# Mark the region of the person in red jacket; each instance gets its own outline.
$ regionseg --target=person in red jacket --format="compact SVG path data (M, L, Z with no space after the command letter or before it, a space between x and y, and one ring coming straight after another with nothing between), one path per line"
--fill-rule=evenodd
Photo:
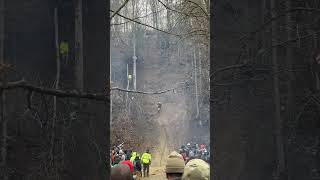
M135 172L134 171L134 167L133 163L129 160L125 160L127 161L122 161L121 164L127 165L130 169L131 173Z
M201 143L200 148L202 151L205 147L205 145L203 144L202 145Z

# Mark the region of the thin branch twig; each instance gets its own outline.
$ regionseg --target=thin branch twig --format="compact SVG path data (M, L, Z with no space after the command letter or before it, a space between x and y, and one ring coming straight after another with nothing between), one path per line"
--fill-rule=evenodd
M118 14L123 7L130 1L128 0L126 0L114 13L111 17L111 19L117 14Z
M209 14L197 3L190 0L187 0L187 2L189 2L196 5L196 6L200 8L205 15L209 18Z
M118 91L128 92L142 94L161 94L165 93L176 90L174 88L161 91L151 92L136 91L128 90L116 87L112 87L114 88L111 88L111 90L120 90Z
M167 34L175 36L180 37L180 35L174 34L160 29L144 23L142 23L133 19L120 14L121 13L117 13L117 15L123 18L136 23L142 25L153 29ZM115 11L111 10L109 11L113 12Z
M240 40L247 38L248 38L255 35L257 33L263 30L266 26L270 24L274 21L277 20L282 17L288 15L286 14L302 11L315 12L320 13L320 9L316 8L305 8L301 7L299 8L295 8L288 10L281 14L270 19L270 20L263 24L253 31L248 33L248 34L240 38Z

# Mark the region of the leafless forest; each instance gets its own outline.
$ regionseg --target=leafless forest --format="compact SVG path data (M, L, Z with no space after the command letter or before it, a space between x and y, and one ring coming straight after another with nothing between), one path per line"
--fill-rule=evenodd
M174 150L178 151L180 147L188 142L194 142L210 144L209 103L209 72L210 68L209 57L209 22L210 18L209 7L209 1L161 0L152 0L148 1L140 0L111 1L111 88L112 109L111 114L111 147L124 143L125 149L137 151L142 153L149 148L155 159L150 171L152 172L159 167L164 167L166 158L170 152ZM158 103L161 103L161 111L158 110Z
M30 1L0 0L0 152L0 179L10 180L107 179L110 146L125 140L128 146L141 150L147 147L154 149L157 156L164 157L167 152L186 140L201 137L205 140L211 125L212 175L219 180L311 180L320 178L319 149L320 135L319 110L320 100L319 59L320 2L315 0L218 0L210 2L206 0L122 0L118 1L84 0L34 0ZM159 101L162 105L161 112L156 111Z
M217 179L229 180L236 179L280 179L293 180L304 179L309 180L319 178L319 96L319 44L319 15L320 2L316 0L285 0L281 1L273 0L253 0L239 1L235 0L223 1L217 0L212 5L213 20L212 41L213 48L212 53L210 80L212 89L211 104L214 150L214 174Z

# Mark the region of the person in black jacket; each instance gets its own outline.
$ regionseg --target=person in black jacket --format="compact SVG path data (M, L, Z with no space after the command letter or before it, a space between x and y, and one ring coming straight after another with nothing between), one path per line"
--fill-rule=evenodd
M141 179L142 173L142 168L141 161L139 155L137 155L134 161L134 169L135 173L137 176L136 180L137 178L137 180L140 179Z

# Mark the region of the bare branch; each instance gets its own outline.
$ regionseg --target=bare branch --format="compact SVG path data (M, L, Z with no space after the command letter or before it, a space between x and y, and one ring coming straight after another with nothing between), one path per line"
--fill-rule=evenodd
M98 94L93 94L81 92L73 91L66 91L55 89L48 88L36 86L32 85L28 83L23 80L19 81L5 83L1 82L0 85L0 89L3 90L9 90L21 88L21 89L25 89L31 91L37 92L38 93L50 95L60 97L70 97L77 98L90 99L100 101L109 101L109 97L105 94L104 93Z
M158 10L160 11L152 12L143 16L136 17L131 20L136 20L144 18L148 18L147 17L156 13L158 13L163 11L165 10ZM120 23L114 23L110 24L111 26L122 25L126 24L133 21L129 20L128 21Z
M195 5L201 9L204 14L208 17L209 17L209 14L197 3L190 0L187 0L187 2L189 2Z
M89 99L99 101L108 101L110 100L108 96L104 93L88 93L75 91L75 90L71 91L61 90L42 87L32 85L23 80L19 81L5 83L1 82L0 85L0 90L4 90L21 89L25 89L29 91L30 92L36 92L41 94L45 94L59 97L64 98L68 97L72 98L76 98ZM174 92L175 88L159 91L151 92L135 91L123 89L116 87L114 87L109 90L115 90L132 93L145 94L161 94L166 93L171 91Z
M175 89L174 88L161 91L151 92L136 91L128 90L116 87L112 87L114 88L111 88L111 90L117 90L125 92L133 93L144 94L161 94L166 93L172 91L173 93Z
M257 33L261 31L268 25L282 17L287 15L287 14L296 12L300 11L315 12L320 13L320 9L316 8L306 8L300 7L302 8L295 8L288 10L281 14L270 19L270 20L263 24L255 30L240 38L240 40L247 38L251 37L249 36L253 36Z
M149 25L144 23L142 23L131 18L129 18L125 16L118 13L117 14L117 15L123 18L136 23L142 25L153 29L167 34L175 36L180 37L180 35L174 34L160 29ZM111 10L109 11L113 12L115 11Z
M203 16L199 16L191 15L187 13L180 11L179 11L175 9L171 8L162 2L161 0L156 0L161 4L165 7L165 8L169 10L177 13L182 14L188 17L205 17Z
M111 17L111 19L117 14L119 13L117 12L121 12L120 11L129 1L130 0L126 0L114 13Z
M235 64L237 65L232 65L225 67L219 69L213 72L210 76L210 78L213 77L219 72L231 69L241 68L249 65L245 64Z

